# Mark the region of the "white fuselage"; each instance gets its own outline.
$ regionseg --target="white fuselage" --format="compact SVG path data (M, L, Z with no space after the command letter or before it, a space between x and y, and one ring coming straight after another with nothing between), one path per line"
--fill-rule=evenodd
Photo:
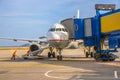
M48 41L50 46L57 48L63 48L67 46L69 42L69 38L68 40L69 36L68 33L64 26L61 24L56 23L56 24L53 25L50 29L47 34L47 41Z

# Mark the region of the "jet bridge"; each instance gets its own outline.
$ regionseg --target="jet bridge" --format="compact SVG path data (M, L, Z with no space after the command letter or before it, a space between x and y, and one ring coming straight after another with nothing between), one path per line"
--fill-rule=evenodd
M113 52L117 52L116 48L119 47L120 47L120 9L116 10L115 11L115 6L112 4L96 4L95 9L96 7L96 13L95 17L86 18L82 19L81 18L77 19L79 18L74 19L74 39L83 39L84 41L84 45L87 46L94 46L94 50L97 52L94 54L94 58L97 60L103 60L107 61L108 60L112 61L116 59L116 56L114 54L110 54ZM113 49L112 50L107 48L108 49L103 49L103 47L105 40L107 40L109 48L115 48ZM100 13L101 9L103 11L109 10L110 11L103 14Z
M60 22L63 26L64 24L64 26L67 30L69 34L69 39L73 39L74 37L74 19L72 18L68 18L63 20Z

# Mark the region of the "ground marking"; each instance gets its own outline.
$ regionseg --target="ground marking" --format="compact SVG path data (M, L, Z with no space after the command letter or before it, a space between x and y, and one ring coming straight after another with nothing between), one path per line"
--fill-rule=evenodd
M50 70L44 73L44 74L46 77L59 79L66 79L68 78L64 78L52 76L48 75L48 73L50 73L54 71L55 70ZM83 80L85 79L81 79L79 80Z
M114 76L117 80L118 76L117 71L114 71Z
M44 75L47 77L60 79L67 79L65 78L58 77L50 76L47 74L54 71L55 70L49 70L51 71L47 71Z

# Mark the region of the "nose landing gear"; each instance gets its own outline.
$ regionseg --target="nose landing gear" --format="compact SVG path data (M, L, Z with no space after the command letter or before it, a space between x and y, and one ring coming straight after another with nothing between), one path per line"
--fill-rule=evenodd
M59 55L57 55L57 60L62 61L62 57L63 58L61 54L62 53L62 49L60 48L58 49L57 50Z

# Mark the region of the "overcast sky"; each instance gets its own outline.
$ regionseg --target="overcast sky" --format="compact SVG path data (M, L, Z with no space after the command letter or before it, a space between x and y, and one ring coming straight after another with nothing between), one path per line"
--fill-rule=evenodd
M0 0L0 37L17 38L38 39L37 38L40 36L46 35L48 29L49 29L51 25L60 21L66 18L70 18L77 15L76 14L78 9L80 10L80 17L83 18L87 17L91 17L95 15L95 4L106 3L111 3L116 4L116 8L120 8L120 0ZM12 46L24 44L25 43L4 40L0 40L0 46Z

